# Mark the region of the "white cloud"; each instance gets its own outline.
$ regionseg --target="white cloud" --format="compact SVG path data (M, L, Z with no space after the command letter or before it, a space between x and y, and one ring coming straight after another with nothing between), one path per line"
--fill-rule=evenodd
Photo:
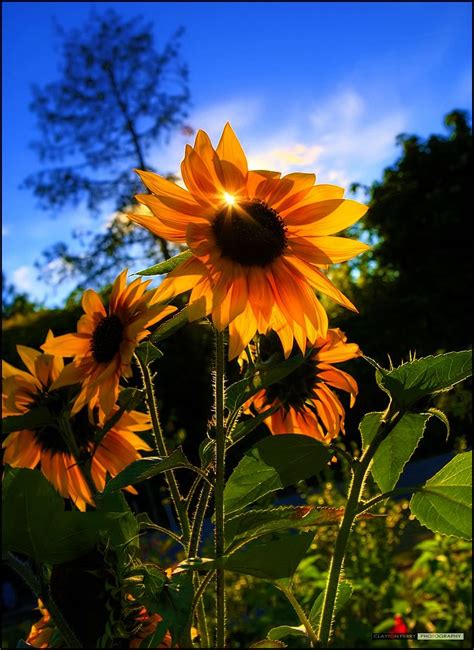
M35 272L33 268L29 266L24 265L19 267L13 271L12 275L14 283L19 291L30 291L33 287L33 281L35 278Z

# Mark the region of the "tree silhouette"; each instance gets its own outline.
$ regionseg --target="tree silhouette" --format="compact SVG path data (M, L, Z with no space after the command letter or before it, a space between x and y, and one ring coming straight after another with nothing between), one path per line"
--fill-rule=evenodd
M159 52L155 48L151 24L144 23L141 17L124 20L112 9L100 15L92 13L85 25L67 32L59 28L62 50L59 80L41 87L34 85L31 109L36 115L40 137L32 144L42 164L50 166L27 177L23 185L32 190L42 208L56 213L67 206L83 204L97 217L104 207L112 213L130 204L133 196L141 187L132 168L153 169L148 158L151 147L164 142L172 131L183 126L189 99L187 67L180 62L180 49L182 30L178 30ZM83 253L72 253L64 243L58 243L45 252L43 261L37 265L43 272L53 268L56 281L78 275L89 283L96 284L96 278L102 284L132 259L131 252L133 244L138 244L147 256L169 256L166 241L154 238L142 229L136 229L128 220L116 213L106 233L75 235L83 249Z

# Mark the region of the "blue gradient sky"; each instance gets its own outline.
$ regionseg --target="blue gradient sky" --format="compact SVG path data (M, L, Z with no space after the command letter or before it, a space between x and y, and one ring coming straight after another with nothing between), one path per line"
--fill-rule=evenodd
M55 290L39 281L33 265L45 248L59 240L69 241L72 228L105 228L108 215L94 222L83 208L67 210L54 220L38 208L32 195L18 187L26 175L39 169L39 162L27 144L36 136L34 120L28 109L31 83L43 84L55 79L59 60L52 19L66 28L80 25L92 9L113 7L126 18L141 14L154 23L157 43L162 43L182 24L186 30L182 53L190 69L190 84L193 104L188 122L195 128L205 128L215 140L227 119L232 123L254 167L290 171L316 171L319 181L348 185L352 181L371 183L396 158L395 136L402 131L424 135L442 131L442 116L454 108L471 109L471 3L323 3L185 3L112 3L40 3L3 2L3 267L9 280L49 306L59 304L72 287L63 286ZM178 170L187 138L178 134L166 147L154 151L154 165L164 172Z

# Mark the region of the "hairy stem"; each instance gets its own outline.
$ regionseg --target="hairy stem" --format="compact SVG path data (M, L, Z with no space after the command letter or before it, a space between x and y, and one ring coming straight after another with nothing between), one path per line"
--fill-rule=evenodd
M321 647L328 647L334 616L335 606L340 576L344 561L351 529L360 508L362 493L372 460L380 444L383 440L398 423L403 414L399 412L392 414L389 406L385 415L381 420L378 431L363 453L359 461L353 464L353 474L343 518L340 525L330 565L323 603L318 636Z
M318 643L318 639L315 631L304 611L291 590L292 589L282 589L283 592L292 606L296 613L301 623L304 627L313 647L317 647Z
M217 561L224 556L225 548L224 501L226 435L224 413L225 404L224 397L224 372L225 368L224 333L216 331L216 366L215 389L216 436L215 455L215 470L216 474L215 489L215 555ZM225 648L226 636L225 572L223 568L218 568L216 572L216 648Z
M135 355L138 364L140 369L145 390L148 409L151 418L153 430L153 436L156 450L159 456L168 456L168 453L163 433L159 419L159 415L150 372L148 366ZM190 532L189 521L184 501L181 495L176 478L173 470L168 470L165 475L171 497L179 522L184 542L187 546L189 542Z
M209 503L211 492L211 485L205 482L199 496L191 529L191 534L188 555L190 559L198 556L201 537L202 528L207 507ZM196 602L196 610L197 626L200 636L200 647L203 648L209 647L209 640L205 607L204 603L201 597ZM201 582L197 573L193 577L193 581L195 593L199 592Z

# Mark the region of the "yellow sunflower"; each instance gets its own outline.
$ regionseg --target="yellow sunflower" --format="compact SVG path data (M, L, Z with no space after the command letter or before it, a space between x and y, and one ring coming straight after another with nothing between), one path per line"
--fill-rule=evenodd
M46 353L66 357L74 356L74 360L66 366L54 383L53 389L81 382L82 387L71 412L76 413L87 404L92 408L99 404L102 411L106 414L111 413L118 396L120 378L132 376L131 363L133 353L138 343L149 334L149 327L175 311L176 307L157 304L153 299L155 291L147 290L150 280L144 281L139 278L126 285L127 269L116 278L112 289L108 311L104 306L98 294L90 289L84 292L82 306L85 313L79 320L76 333L59 336L45 343L42 348Z
M41 614L41 619L33 624L26 640L32 647L39 648L44 648L63 647L63 642L49 612L44 606L41 600L38 600L38 609ZM164 619L158 614L150 614L143 606L139 611L136 618L135 624L139 626L135 636L128 641L128 648L139 648L144 639L145 639L155 632L157 625ZM169 648L178 646L172 646L171 634L167 630L164 637L157 648ZM55 642L53 639L54 634Z
M55 487L61 496L72 499L80 510L85 510L87 504L93 505L92 496L75 459L71 454L58 427L53 422L67 408L70 397L68 388L53 389L53 385L63 367L62 359L22 346L16 347L29 372L18 369L6 362L2 362L3 387L2 391L3 417L22 414L35 407L44 406L51 412L52 422L32 430L24 429L10 433L3 442L4 453L3 462L14 467L34 468L39 464L44 475ZM152 429L149 416L136 410L123 414L117 423L108 431L95 451L91 465L92 478L98 490L103 491L107 473L113 477L126 466L140 457L139 450L151 451L149 447L136 433ZM94 451L94 430L89 409L83 409L71 417L71 426L79 452L86 455ZM99 424L103 425L106 415L99 410L98 416ZM46 343L54 342L54 337L49 332ZM135 493L135 489L130 486L127 490Z
M304 353L308 341L312 344L327 332L327 315L313 290L327 295L340 304L355 311L355 307L328 279L323 271L329 264L346 261L369 248L364 244L350 239L331 236L356 222L368 208L357 202L343 198L344 189L324 184L315 185L315 174L293 173L282 177L278 172L249 170L245 154L230 125L226 124L218 146L214 149L207 133L198 131L194 147L187 145L181 171L187 190L153 173L136 170L151 193L136 195L137 200L148 208L152 214L129 214L130 219L162 238L188 246L193 255L168 275L156 293L155 300L165 302L177 294L192 289L189 303L191 321L208 314L219 331L230 325L229 359L238 356L255 334L275 330L280 337L286 357L290 354L294 339Z
M347 343L347 338L340 329L329 329L326 338L318 339L308 358L294 371L284 379L257 393L244 407L248 413L252 407L256 412L263 412L273 407L277 409L264 421L273 435L290 433L303 434L324 442L328 442L344 431L345 410L332 388L337 388L350 394L350 408L354 404L358 391L357 383L349 374L331 365L361 356L362 352L356 343ZM261 350L265 350L265 344L272 351L276 348L270 336L261 342Z

